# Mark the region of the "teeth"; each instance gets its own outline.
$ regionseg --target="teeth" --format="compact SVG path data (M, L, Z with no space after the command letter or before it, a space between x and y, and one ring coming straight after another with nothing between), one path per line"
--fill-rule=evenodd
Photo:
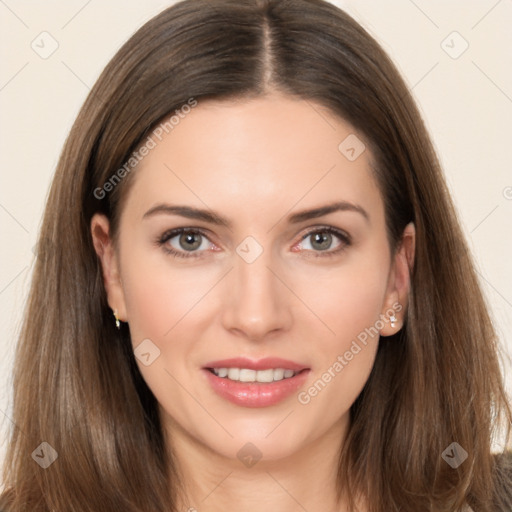
M257 372L255 370L247 369L240 369L239 377L239 381L242 382L253 382L255 381L257 376Z
M258 382L266 383L273 382L274 378L274 370L272 369L268 369L266 370L259 370L256 372L256 376L255 376Z
M226 368L219 368L218 371L217 375L220 377L224 377L228 376L228 369Z
M239 380L240 373L240 369L238 368L230 368L228 371L228 378L231 380Z
M279 368L274 370L274 380L282 380L284 377L284 369Z
M298 373L290 369L276 368L277 369L256 370L241 368L214 368L213 371L217 376L235 381L244 382L252 382L269 383L274 381L278 381L292 377Z

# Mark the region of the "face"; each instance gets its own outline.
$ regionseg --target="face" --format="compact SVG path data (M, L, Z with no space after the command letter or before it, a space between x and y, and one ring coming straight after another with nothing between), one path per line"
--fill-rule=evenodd
M113 251L106 218L96 215L91 224L95 247L101 259L109 304L128 325L140 372L159 402L167 431L231 460L253 450L269 461L295 454L328 435L337 440L348 424L350 408L369 377L378 345L402 326L408 289L406 254L402 250L392 254L387 239L382 197L370 169L371 155L354 129L319 105L276 95L236 102L200 102L155 144L138 166L121 215L118 247ZM413 239L412 226L407 227L406 238ZM388 320L394 311L396 322Z

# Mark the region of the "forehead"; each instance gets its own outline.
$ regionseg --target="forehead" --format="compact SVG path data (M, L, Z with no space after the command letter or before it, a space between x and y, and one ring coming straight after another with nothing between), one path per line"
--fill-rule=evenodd
M184 112L175 113L171 123L163 124L152 132L153 147L134 170L135 178L127 202L138 209L150 207L153 203L179 199L201 208L206 206L216 210L237 209L241 218L245 214L259 214L263 208L278 217L298 204L302 207L313 206L330 201L343 200L361 203L376 215L382 213L382 202L370 166L371 156L360 135L349 124L320 105L312 102L279 95L272 95L255 99L198 101L197 105Z

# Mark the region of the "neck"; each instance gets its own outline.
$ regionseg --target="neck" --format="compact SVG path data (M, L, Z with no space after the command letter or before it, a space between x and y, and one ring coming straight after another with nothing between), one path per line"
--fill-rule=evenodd
M178 511L218 512L232 509L234 504L240 504L245 512L261 512L262 507L283 512L322 510L330 512L349 512L345 501L338 502L336 498L336 479L338 467L339 450L347 432L348 414L347 419L343 419L317 438L302 446L300 451L279 459L266 458L264 453L256 463L248 457L245 462L235 458L228 458L212 450L183 430L175 422L168 430L168 439L172 439L171 450L183 487L182 494L178 499ZM246 448L246 453L251 454L251 448ZM244 446L246 442L241 442L240 447Z

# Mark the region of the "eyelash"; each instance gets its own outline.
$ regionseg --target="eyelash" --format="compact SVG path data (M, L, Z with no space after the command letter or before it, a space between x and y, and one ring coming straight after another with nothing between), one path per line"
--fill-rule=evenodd
M197 251L187 253L175 250L167 245L168 241L178 235L185 234L198 234L208 239L208 235L202 230L198 228L177 228L164 232L157 240L157 245L161 246L166 253L178 258L192 258L201 257L201 251ZM330 251L312 251L315 257L332 257L337 255L346 249L352 242L350 236L346 233L330 226L321 226L310 231L301 238L300 242L313 235L319 233L328 233L334 235L339 238L342 244L338 249ZM307 252L312 252L308 250Z

